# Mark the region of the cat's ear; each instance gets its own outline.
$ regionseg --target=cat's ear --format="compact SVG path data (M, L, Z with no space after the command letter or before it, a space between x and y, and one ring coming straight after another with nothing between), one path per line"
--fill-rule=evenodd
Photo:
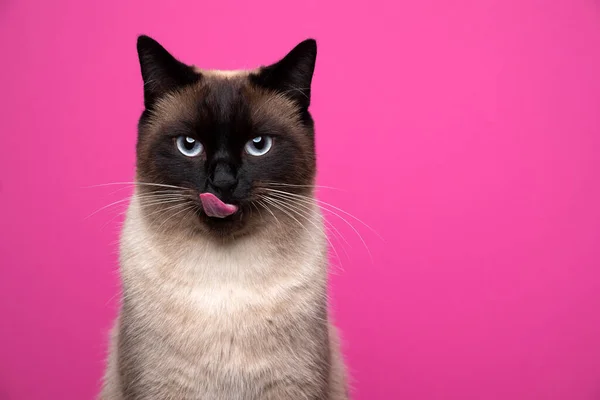
M175 59L166 49L153 39L144 35L140 35L137 40L137 49L144 86L144 102L146 109L150 109L158 98L168 92L179 87L199 81L200 76L193 68Z
M282 59L278 62L272 65L261 68L257 75L254 76L257 84L282 93L295 101L303 109L307 109L310 104L311 92L311 86L315 65L317 53L317 45L315 39L307 39L299 44Z

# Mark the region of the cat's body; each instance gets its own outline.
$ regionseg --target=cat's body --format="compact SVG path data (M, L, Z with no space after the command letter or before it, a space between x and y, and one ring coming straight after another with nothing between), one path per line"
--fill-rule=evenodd
M241 212L221 220L209 219L198 207L178 216L163 205L146 201L158 185L171 186L166 177L157 178L149 159L141 160L146 147L153 147L143 141L160 131L157 120L184 119L187 111L181 109L182 102L167 96L155 104L147 104L154 119L149 123L141 122L141 138L138 144L138 180L162 182L138 187L129 207L121 238L120 258L123 293L120 315L114 327L108 363L101 395L101 400L187 400L348 399L344 368L338 345L336 329L330 322L327 306L327 246L320 212L314 202L304 200L303 212L290 216L281 203L276 209L261 209L263 202L243 210L245 200L238 200ZM312 199L312 182L287 184L300 190L294 196ZM230 76L211 76L213 85L232 85ZM287 102L278 112L285 116L297 103ZM237 201L234 193L222 192L219 185L218 196ZM251 189L255 192L260 172L253 172ZM252 117L266 110L264 102L253 110ZM287 131L301 128L294 118ZM206 163L213 157L206 144ZM185 168L204 163L191 160L200 164L183 164ZM219 96L219 107L227 109ZM177 158L176 168L182 168L181 161ZM189 84L185 90L199 90ZM236 179L242 181L241 172L237 172ZM156 213L169 217L157 219Z
M128 213L123 235L121 263L125 297L121 315L114 332L112 357L103 399L204 399L208 400L277 399L345 399L343 368L338 352L335 328L328 323L326 305L326 264L324 239L314 226L309 232L298 231L296 238L268 234L264 239L249 237L230 246L215 247L214 243L178 237L161 238L149 236L134 200ZM236 277L235 271L241 268L249 272L242 277ZM286 240L294 240L297 246L291 249L287 245ZM315 210L315 222L319 224L319 216Z

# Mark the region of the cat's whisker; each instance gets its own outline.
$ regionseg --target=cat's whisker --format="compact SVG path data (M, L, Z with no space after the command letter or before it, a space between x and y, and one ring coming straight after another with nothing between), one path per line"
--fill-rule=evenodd
M164 193L152 193L154 194L137 195L136 197L140 200L145 200L175 198L176 194L167 193L163 194ZM131 197L128 197L115 201L98 209L83 219L85 220L89 219L96 214L104 210L131 200Z
M160 233L162 227L170 220L171 220L183 212L189 212L195 209L195 204L191 204L187 203L189 204L181 204L178 206L183 206L181 205L187 206L182 209L183 210L178 211L173 214L169 216L161 223L157 229Z
M251 202L251 204L257 211L262 221L263 217L262 214L260 210L260 209L255 202Z
M292 219L302 228L308 233L311 239L315 242L315 240L310 234L310 232L307 227L285 209L273 199L266 196L262 196L264 197L262 199L288 216Z
M310 219L310 213L313 209L308 205L303 204L294 200L281 197L278 198L274 196L270 198L276 202L284 207L309 221L317 230L321 230L315 222ZM324 235L327 241L334 252L337 259L341 262L341 259L337 250L327 235ZM331 223L330 226L334 229L339 233L339 231ZM339 235L348 243L341 234ZM347 257L348 256L344 248L343 249ZM323 220L327 223L325 219Z
M310 217L310 209L307 208L308 212L304 213L296 207L297 208L293 207L289 203L281 201L278 199L274 197L269 197L270 199L294 213L300 217L305 219L309 222L319 231L321 230L319 226L313 221L309 219Z
M338 217L344 222L353 230L360 240L367 251L372 262L373 261L372 254L366 242L362 236L356 228L346 219L331 209L327 208L328 205L343 212L346 214L351 215L344 211L339 209L336 207L324 202L322 202L317 199L313 199L306 196L297 195L292 193L276 190L270 189L266 189L267 191L271 191L271 193L278 193L283 196L289 196L288 199L296 198L298 201L302 201L308 203L315 201L318 206L322 209ZM357 217L352 216L360 222ZM363 223L366 226L370 228L369 226Z
M161 194L159 195L153 194L151 195L137 195L140 206L147 207L157 205L174 203L182 200L182 196L165 195ZM102 225L101 230L111 223L117 218L122 216L126 214L127 210L119 212ZM110 205L115 206L121 204L132 198L128 197Z
M318 230L316 231L321 231L321 229L315 222L310 219L310 214L309 214L311 210L305 206L306 212L300 212L304 210L299 209L297 202L295 207L292 206L294 203L291 205L283 202L274 198L270 198L273 202L289 210L310 223ZM339 263L342 263L337 249L333 244L326 233L324 236L334 253ZM308 231L306 227L294 218L294 219L304 227L304 229Z
M189 194L182 192L172 192L161 190L160 191L149 193L141 194L137 194L133 197L140 199L142 198L155 197L183 197L190 198Z
M160 227L173 216L172 212L183 209L189 206L189 204L182 203L178 203L178 204L167 207L168 208L158 210L148 215L148 217L155 216L155 221L163 220L159 226Z
M175 198L176 199L171 199L161 200L151 201L143 203L139 203L141 207L152 207L156 206L167 205L175 203L181 203L186 202L185 199Z
M170 188L165 189L161 188L159 192L160 193L173 193L173 194L177 193L179 194L183 192L183 190L181 189L168 189ZM109 195L113 195L124 190L131 189L134 187L132 186L124 186L110 193Z
M151 193L153 194L139 195L131 196L131 198L134 198L138 200L155 199L168 198L189 198L188 196L184 194L166 193Z
M190 205L190 203L185 201L180 201L176 203L178 204L170 205L166 208L162 208L148 214L147 217L150 217L156 215L161 215L185 205Z
M90 214L83 219L86 220L90 218L101 211L111 207L122 203L130 200L130 198L124 198L126 199L121 199L104 206L98 209Z
M345 189L342 189L330 186L318 185L305 185L293 184L289 184L278 182L262 182L262 185L268 188L269 186L280 187L306 188L307 188L330 189L343 191Z
M121 291L117 291L113 296L109 298L107 302L105 303L105 307L109 306L117 297L119 298L118 300L122 303L130 297L130 295L126 295L121 289ZM118 276L118 270L117 270L115 272Z
M310 212L312 204L319 207L319 205L308 201L304 203L297 201L298 199L293 198L289 198L280 194L276 193L272 193L271 196L275 197L279 197L282 199L295 204L302 207ZM342 238L347 245L350 246L349 242L346 239L336 227L329 221L324 217L323 220L324 223L332 228L336 232L338 236Z
M158 205L162 201L179 199L179 198L183 199L189 197L185 194L189 189L182 187L144 182L112 182L108 183L90 186L87 188L101 187L119 185L123 185L125 186L111 193L111 195L123 190L137 186L135 185L150 187L157 187L161 189L155 193L151 193L135 194L135 197L140 201L140 205L145 206ZM131 200L131 196L118 200L102 207L92 213L83 219L87 219L104 210L127 202ZM102 227L114 220L115 216ZM156 201L155 205L152 201Z
M159 195L161 196L151 195L153 196L139 197L136 196L136 199L140 202L165 199L189 199L189 197L184 195Z
M317 231L321 231L321 229L315 222L310 219L310 213L311 209L308 207L304 207L304 212L299 212L301 211L299 208L300 204L292 202L291 204L280 201L283 199L278 200L274 198L270 198L277 202L282 206L285 207L292 212L296 213L300 217L305 219L313 225L317 230ZM338 254L337 249L333 244L326 233L325 235L325 239L335 254L336 258L341 262L339 252ZM292 207L293 204L297 207Z
M146 207L172 203L181 202L185 200L190 200L186 197L159 197L155 195L149 195L145 197L138 198L139 203L141 207ZM125 198L112 203L108 205L103 207L95 212L96 213L102 210L131 200L131 198ZM112 219L102 226L103 227L114 220L114 219L127 213L127 210L117 213ZM88 219L91 215L87 217Z
M120 212L115 215L106 222L101 226L100 231L102 231L117 218L120 217L124 216L127 212L126 210L121 212Z
M325 214L322 218L324 225L330 232L333 230L332 237L340 238L344 242L341 247L343 252L347 259L351 259L350 258L346 250L346 248L343 244L351 248L350 244L346 238L332 222L328 220ZM341 264L341 260L336 251L336 256L338 256L338 260ZM332 243L331 242L331 246L334 247ZM298 205L302 205L299 202ZM304 207L308 207L305 204Z
M272 193L270 196L274 198L277 198L285 201L285 204L291 204L297 207L301 208L308 213L312 212L313 207L319 207L318 204L314 204L313 202L309 202L303 203L294 198L289 198L281 195L277 193ZM334 225L325 218L323 218L324 224L329 226L345 241L348 246L349 244L345 238Z
M162 184L147 182L136 182L134 181L130 182L124 181L126 182L112 182L82 187L85 188L93 188L109 186L122 185L128 185L134 188L136 185L143 186L150 186L164 188L180 189L181 190L188 191L191 189L183 187L172 185Z
M377 236L382 240L384 240L382 236L370 226L352 214L342 209L324 201L315 198L314 200L321 205L332 208L350 217L364 226L373 232ZM302 198L307 201L311 201L312 198L305 196L297 194L279 190L266 188L266 190L279 193L285 195L292 196L298 198Z
M281 224L279 220L272 211L265 203L260 200L257 200L257 203L262 207L266 209L273 217L278 225L281 227Z
M337 252L337 248L333 244L329 244L334 252L335 259L329 252L328 257L331 272L333 272L337 269L344 273L345 269L342 260ZM326 234L335 237L331 230L328 226L325 226ZM349 258L348 254L344 246L340 246L346 258L346 259L350 259Z

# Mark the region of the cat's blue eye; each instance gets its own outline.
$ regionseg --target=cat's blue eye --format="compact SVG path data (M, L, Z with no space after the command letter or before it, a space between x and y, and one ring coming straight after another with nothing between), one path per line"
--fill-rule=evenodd
M253 156L261 156L267 153L271 149L273 142L272 138L268 136L258 136L247 142L245 146L245 151L249 154Z
M203 147L201 143L193 138L186 136L179 136L176 141L178 150L183 154L188 157L194 157L199 155L203 152Z

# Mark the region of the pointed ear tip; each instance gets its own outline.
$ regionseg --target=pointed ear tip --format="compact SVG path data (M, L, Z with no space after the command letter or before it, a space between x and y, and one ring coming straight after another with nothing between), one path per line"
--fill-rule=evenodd
M138 51L143 48L147 46L149 38L149 37L145 35L139 35L137 38L136 42L136 46L138 50Z
M312 38L307 38L309 39L304 40L301 44L305 46L315 50L316 52L317 47L317 43L316 39Z
M148 36L143 34L142 34L137 37L137 47L138 51L139 51L148 47L158 44L155 40Z
M312 38L308 38L297 45L292 52L297 54L301 54L305 57L316 58L317 52L317 41Z

